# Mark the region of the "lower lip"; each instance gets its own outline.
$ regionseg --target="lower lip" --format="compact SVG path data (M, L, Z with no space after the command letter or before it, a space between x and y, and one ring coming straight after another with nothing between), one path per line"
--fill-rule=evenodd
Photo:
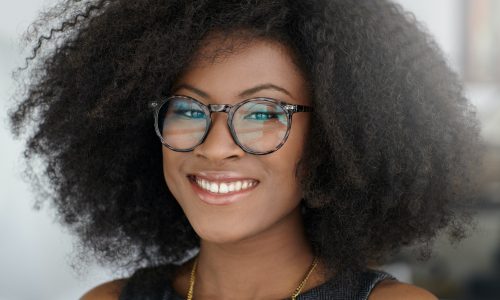
M257 187L259 183L248 189L237 191L239 192L231 192L224 194L216 194L209 191L203 189L197 185L198 184L188 177L188 179L192 186L194 191L203 202L210 205L228 205L237 202L241 200Z

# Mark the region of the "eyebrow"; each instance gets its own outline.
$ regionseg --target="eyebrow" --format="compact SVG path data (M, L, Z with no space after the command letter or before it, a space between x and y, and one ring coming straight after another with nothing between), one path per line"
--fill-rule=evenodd
M286 94L291 97L292 97L290 93L285 89L276 85L270 83L266 83L264 84L260 84L254 87L245 90L241 92L238 96L241 97L247 97L256 93L262 90L266 90L267 89L279 91ZM175 85L172 91L176 91L183 88L191 91L197 94L202 97L207 98L211 98L209 94L195 87L188 84L182 83L183 84Z

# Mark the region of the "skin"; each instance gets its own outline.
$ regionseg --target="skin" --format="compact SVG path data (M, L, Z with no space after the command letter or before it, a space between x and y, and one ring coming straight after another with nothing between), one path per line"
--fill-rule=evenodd
M212 127L206 140L191 152L176 152L162 146L165 181L200 238L200 250L194 295L194 299L278 299L289 298L309 268L313 258L311 247L304 233L300 210L301 192L296 175L296 166L302 155L310 124L310 113L294 113L291 131L287 141L278 151L262 156L245 153L232 139L226 122L227 114L215 112L212 116ZM292 104L312 105L305 79L292 61L291 54L287 48L275 42L259 40L213 64L197 58L177 80L172 93L190 96L206 104L234 104L252 97L268 97L283 100ZM204 170L239 171L243 176L259 180L259 185L242 201L223 206L208 205L198 198L186 176L191 173ZM431 293L414 286L394 281L384 281L374 289L369 299L436 299ZM117 299L126 278L106 283L93 289L83 296L82 300L103 299ZM186 298L193 259L180 266L171 286L182 296ZM306 291L326 281L323 265L321 261L302 291ZM285 89L288 93L271 89L263 89L245 97L237 96L243 91L267 82ZM210 52L217 47L217 39L203 46L201 52Z
M301 157L309 128L310 113L296 113L293 117L292 128L286 143L278 151L262 156L245 153L233 140L226 123L228 116L224 113L214 113L212 127L206 140L191 152L175 152L163 146L163 163L165 180L170 190L181 206L201 241L195 295L201 299L269 299L289 296L303 278L313 259L312 251L304 233L300 210L301 192L295 173L297 164ZM179 94L193 97L207 104L235 104L251 97L268 97L285 101L292 104L312 105L305 79L296 68L286 48L276 43L260 41L214 63L199 60L179 77L173 89L173 94ZM257 179L260 184L242 201L223 206L209 205L199 200L185 175L202 170L238 171L242 176ZM267 88L242 96L238 94L262 84L274 84L288 92ZM180 294L185 294L184 275L179 275L180 279L174 281L174 286ZM202 52L210 52L217 46L216 42L206 45Z

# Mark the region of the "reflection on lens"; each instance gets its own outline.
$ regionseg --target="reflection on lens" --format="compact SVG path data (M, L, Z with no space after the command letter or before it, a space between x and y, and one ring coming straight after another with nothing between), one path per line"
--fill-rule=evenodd
M288 116L286 112L280 105L273 102L262 99L255 99L245 103L237 108L232 119L232 125L236 142L247 151L251 151L257 153L266 153L274 150L284 141L289 125ZM175 150L188 150L198 145L201 141L206 133L210 120L210 114L204 105L193 99L177 96L166 101L158 110L158 131L164 144Z
M170 146L176 149L182 150L191 148L197 145L201 140L205 132L207 124L207 117L203 108L196 102L192 100L184 98L173 98L164 104L160 109L158 123L164 142Z
M243 146L256 152L266 152L275 149L283 140L287 132L288 122L287 114L280 105L270 102L262 100L257 100L246 103L237 109L233 118L233 125L238 140Z

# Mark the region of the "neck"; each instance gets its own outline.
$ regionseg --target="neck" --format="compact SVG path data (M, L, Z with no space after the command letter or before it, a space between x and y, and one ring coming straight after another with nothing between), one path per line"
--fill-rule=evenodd
M302 280L309 269L314 258L313 252L305 234L299 206L291 214L264 232L249 238L237 242L220 244L202 240L198 257L198 264L196 274L195 299L254 299L289 298ZM307 290L309 286L314 286L323 280L316 275L312 274L303 290Z

